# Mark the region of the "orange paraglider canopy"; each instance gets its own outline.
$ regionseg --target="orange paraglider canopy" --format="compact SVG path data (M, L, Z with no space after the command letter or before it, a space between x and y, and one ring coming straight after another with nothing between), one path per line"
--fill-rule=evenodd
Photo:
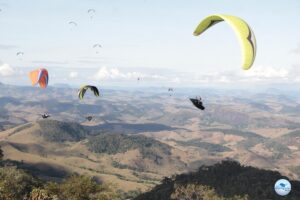
M33 86L37 84L39 80L38 81L39 70L40 72L39 68L38 70L31 71L29 74L29 77L31 81L31 83Z
M46 69L42 68L41 69L37 69L32 71L29 73L29 77L33 86L37 84L38 82L41 88L46 88L48 84L49 77L48 75L48 71Z

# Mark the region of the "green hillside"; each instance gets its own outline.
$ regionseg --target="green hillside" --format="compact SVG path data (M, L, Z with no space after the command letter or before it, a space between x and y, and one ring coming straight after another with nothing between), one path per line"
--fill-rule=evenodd
M47 140L53 142L77 141L78 141L85 138L88 134L89 133L84 127L77 123L68 122L64 122L52 120L40 120L42 121L38 121L38 123L41 128L38 132Z
M123 153L129 150L138 149L144 158L152 158L156 159L162 154L170 155L171 150L169 146L151 138L139 135L130 136L122 134L103 134L96 136L89 138L88 146L91 151L97 153L105 153L110 154Z

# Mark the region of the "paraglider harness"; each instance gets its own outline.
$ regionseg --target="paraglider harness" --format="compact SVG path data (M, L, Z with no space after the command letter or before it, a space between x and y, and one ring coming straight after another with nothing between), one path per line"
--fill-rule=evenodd
M91 121L93 117L92 116L88 116L85 118L89 121Z
M198 97L194 98L190 98L190 99L194 106L200 109L200 110L204 110L205 108L203 105L203 103L201 97L198 98Z
M49 117L50 117L50 115L46 113L44 114L42 114L42 118L45 119Z

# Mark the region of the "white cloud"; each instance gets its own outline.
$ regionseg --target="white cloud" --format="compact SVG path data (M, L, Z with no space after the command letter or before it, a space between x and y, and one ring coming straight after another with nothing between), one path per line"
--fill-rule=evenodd
M256 83L263 82L279 82L292 81L296 81L296 77L299 77L300 73L300 70L296 71L296 67L291 69L289 68L270 67L266 66L256 66L247 71L240 69L229 71L217 72L213 73L209 73L196 76L194 79L191 79L192 82L197 83L231 83L235 84L239 83L248 82Z
M97 80L101 80L108 79L110 77L110 73L108 69L105 67L101 67L103 68L100 68L94 76L95 79Z
M298 44L298 46L290 52L295 53L297 53L295 54L300 53L300 44Z
M78 76L78 72L74 71L70 73L69 76L71 78L77 78Z
M127 81L135 80L140 77L144 81L155 81L167 83L178 84L232 84L244 83L251 82L251 83L274 82L299 81L300 71L296 73L297 67L293 68L273 67L267 66L256 66L247 71L237 68L236 70L222 71L210 72L197 75L192 73L175 73L171 71L169 73L155 74L151 72L144 72L130 71L130 69L123 71L124 69L122 71L116 68L101 67L95 74L93 78L96 80L104 80Z
M261 66L263 67L259 67L255 68L245 71L245 76L248 77L253 77L261 79L267 78L265 79L285 78L289 75L289 70L285 69L286 68L281 68L267 67Z
M0 76L12 76L15 72L15 70L9 65L4 63L0 63Z
M115 80L119 81L130 80L135 80L138 78L140 78L144 80L163 80L168 79L165 77L160 75L154 74L147 74L139 72L134 71L132 72L123 72L116 68L112 68L110 69L106 67L101 67L96 73L93 78L96 80Z

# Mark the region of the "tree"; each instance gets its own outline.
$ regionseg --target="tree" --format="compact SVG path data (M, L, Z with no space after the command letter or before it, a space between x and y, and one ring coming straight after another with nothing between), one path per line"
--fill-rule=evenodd
M220 197L215 191L215 190L207 186L200 185L194 184L189 184L185 185L176 185L174 189L176 190L172 193L171 198L173 200L177 199L186 200L190 200L194 199L201 200L249 200L247 196L242 197L238 196L236 196L229 198Z
M28 200L56 200L58 199L54 196L51 196L47 190L36 188L38 189L33 189L30 194L30 198L29 196Z
M33 188L41 186L40 185L40 183L34 178L30 175L26 173L22 170L19 170L13 167L2 167L4 168L0 168L0 199L12 200L17 199L22 199L28 195L32 190Z
M2 150L0 146L0 161L3 159L4 155Z
M91 177L83 175L73 175L68 178L64 180L61 184L53 183L49 183L45 188L49 193L50 195L59 197L58 198L58 199L65 200L65 199L72 200L119 200L117 193L114 190L109 184L99 184Z

